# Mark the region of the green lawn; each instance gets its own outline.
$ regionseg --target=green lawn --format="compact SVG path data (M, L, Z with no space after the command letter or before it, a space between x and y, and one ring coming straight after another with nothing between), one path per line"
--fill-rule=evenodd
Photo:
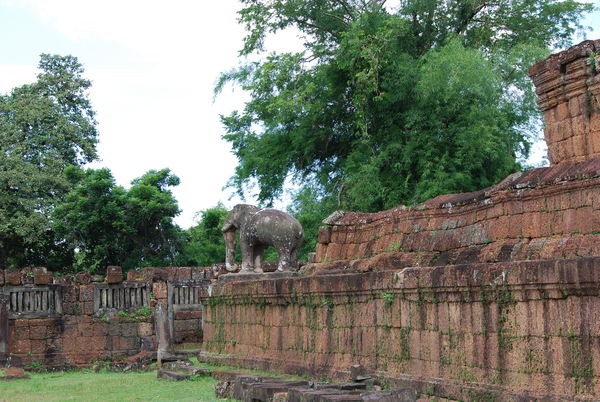
M217 381L209 377L196 377L191 380L176 382L172 382L156 378L156 371L125 373L115 373L103 371L96 373L89 370L82 370L63 373L30 373L31 380L0 381L0 401L13 401L17 400L36 401L60 401L69 400L92 401L147 401L151 400L172 401L219 401L214 395L214 386Z

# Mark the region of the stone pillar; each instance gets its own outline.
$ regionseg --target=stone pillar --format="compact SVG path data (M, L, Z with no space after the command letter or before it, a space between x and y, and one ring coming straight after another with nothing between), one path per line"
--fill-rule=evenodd
M154 313L155 325L155 330L157 338L158 347L157 354L157 363L160 368L163 361L172 359L172 347L170 326L167 314L162 304L158 304L155 309Z
M548 158L551 165L572 162L581 162L593 157L600 156L600 40L588 40L569 48L533 65L529 70L529 74L535 85L538 105L544 116L544 134L548 147Z
M5 361L8 355L8 327L9 323L8 314L8 296L4 294L0 293L0 367L3 361Z

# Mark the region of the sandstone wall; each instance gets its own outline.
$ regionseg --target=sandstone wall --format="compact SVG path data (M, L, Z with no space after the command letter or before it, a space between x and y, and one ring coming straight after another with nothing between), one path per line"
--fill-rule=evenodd
M454 399L479 400L487 395L505 396L517 395L564 397L589 397L600 393L600 301L598 294L600 279L600 257L572 260L516 262L423 268L408 268L392 271L316 276L301 278L227 283L214 288L212 297L207 299L208 309L205 321L205 350L221 355L220 360L255 368L283 370L287 372L342 376L351 364L363 364L370 374L420 383L422 392Z
M80 365L99 360L113 359L135 354L143 350L155 350L157 343L152 315L153 307L162 303L171 313L169 317L173 325L172 338L175 342L200 342L202 338L202 307L199 303L200 296L206 296L206 290L210 281L210 269L197 267L161 268L145 268L139 271L129 271L125 282L120 267L109 267L106 277L97 278L87 273L80 273L74 276L58 277L43 268L16 270L0 270L0 294L7 295L9 311L8 352L22 358L25 364L33 365L64 366Z
M142 321L138 319L116 317L105 321L101 319L87 315L68 315L58 318L36 319L21 319L11 320L9 326L9 351L22 358L25 365L31 367L41 364L48 366L74 366L102 360L111 360L138 353L143 347L147 350L152 350L155 344L155 338L153 324L149 318Z
M513 174L498 185L478 192L440 196L412 208L400 207L377 213L348 213L338 218L328 227L321 228L316 251L316 265L307 267L307 272L336 269L365 270L396 269L409 266L432 266L479 262L493 262L540 259L571 258L600 255L600 158L594 158L585 162L565 164Z
M540 109L544 114L544 133L548 148L548 157L551 164L558 164L568 162L579 162L600 154L600 55L600 40L586 41L565 51L555 54L531 67L529 73L535 85Z

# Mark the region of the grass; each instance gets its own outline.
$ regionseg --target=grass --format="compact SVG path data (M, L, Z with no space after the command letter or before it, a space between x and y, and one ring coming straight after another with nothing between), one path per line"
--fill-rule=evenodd
M210 377L193 377L188 381L172 382L156 378L156 371L123 373L115 372L110 372L104 369L97 373L89 369L71 371L63 373L41 373L29 372L31 379L4 382L0 381L0 402L9 401L157 401L219 401L214 394L214 386L218 382ZM200 363L194 355L189 358L196 367L204 367L215 371L219 370L232 371L257 375L281 377L285 375L275 372L243 369L230 366ZM284 376L291 380L301 379L301 377Z
M156 371L123 373L114 373L103 370L97 374L90 370L78 370L64 373L29 373L32 379L0 382L0 401L64 401L69 400L92 401L193 401L217 401L214 392L214 385L218 382L210 377L196 377L190 380L177 382L172 382L156 378Z

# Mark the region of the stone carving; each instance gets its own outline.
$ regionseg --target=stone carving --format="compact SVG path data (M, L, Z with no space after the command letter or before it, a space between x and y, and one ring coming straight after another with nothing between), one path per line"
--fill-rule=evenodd
M278 271L293 271L297 269L297 256L303 237L303 229L299 222L287 213L272 209L266 209L262 210L252 205L238 204L232 210L227 217L222 229L226 244L226 264L227 270L232 270L234 264L235 244L235 231L240 230L240 243L242 254L242 266L240 272L263 272L262 265L264 251L267 246L274 246L279 256Z

